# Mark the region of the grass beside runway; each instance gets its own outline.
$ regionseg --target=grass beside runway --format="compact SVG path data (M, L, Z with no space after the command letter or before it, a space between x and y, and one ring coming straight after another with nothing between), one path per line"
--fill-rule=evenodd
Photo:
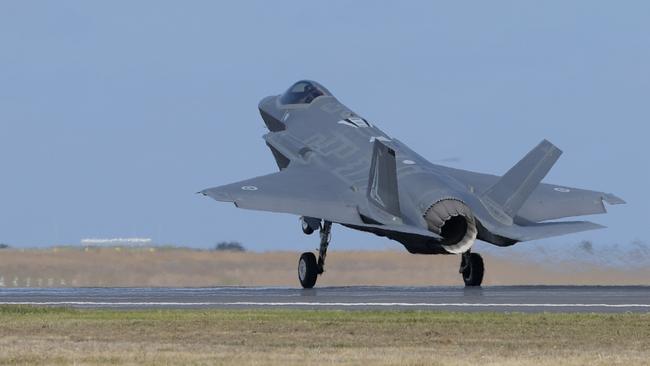
M1 306L0 311L0 364L240 364L298 365L311 364L363 365L367 364L458 365L645 365L650 362L650 314L559 314L555 313L523 314L398 311L260 310L87 310L17 306Z
M265 286L298 286L297 273L297 262L300 254L296 252L226 252L171 248L102 248L57 247L38 249L0 249L0 287L206 287L226 285ZM335 248L328 253L327 273L318 279L318 286L340 286L363 285L399 286L464 285L458 270L460 258L456 256L412 255L404 250L354 251L339 251ZM482 253L487 267L483 285L650 285L650 266L646 257L629 254L629 261L617 267L579 262L575 257L562 256L564 262L539 256L533 249L525 255L507 251ZM598 258L598 254L588 254L588 258Z

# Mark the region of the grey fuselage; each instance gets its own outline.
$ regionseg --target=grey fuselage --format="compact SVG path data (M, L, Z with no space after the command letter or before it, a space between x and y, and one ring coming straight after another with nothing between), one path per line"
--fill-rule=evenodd
M476 239L501 246L600 228L604 226L588 221L552 221L563 218L606 213L605 203L613 205L626 203L621 198L608 193L541 182L563 152L545 138L502 176L474 172L432 164L400 141L388 136L371 122L358 115L341 103L323 86L313 81L303 80L295 83L282 95L264 98L259 104L260 113L270 132L263 136L281 171L203 190L199 193L219 201L234 203L238 208L300 215L313 231L322 224L334 223L397 240L411 252L428 254L449 253L457 254L468 253Z
M434 203L446 198L461 200L471 205L473 211L482 205L478 197L474 194L475 188L463 183L446 173L449 168L434 165L399 141L390 137L369 121L364 119L330 95L321 95L308 104L281 104L277 95L264 98L259 104L259 109L266 125L271 132L263 136L275 158L280 169L285 169L293 159L309 159L309 163L331 173L343 181L358 198L361 213L372 208L365 205L373 145L374 139L379 139L396 151L399 201L401 213L400 223L424 229L428 227L424 214ZM345 225L359 230L368 231L400 241L410 252L432 254L447 253L436 240L415 235ZM511 245L514 241L489 234L479 223L479 238L500 245ZM377 217L377 212L365 217Z

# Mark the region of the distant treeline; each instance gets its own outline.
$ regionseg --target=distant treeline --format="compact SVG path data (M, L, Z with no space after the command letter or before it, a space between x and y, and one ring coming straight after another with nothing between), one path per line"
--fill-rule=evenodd
M216 244L214 248L215 251L226 251L241 252L245 252L246 250L243 245L239 242L235 241L224 241Z

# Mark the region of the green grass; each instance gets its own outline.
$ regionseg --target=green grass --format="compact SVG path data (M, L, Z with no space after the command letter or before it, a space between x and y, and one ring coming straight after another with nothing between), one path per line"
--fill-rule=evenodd
M361 365L366 364L515 364L548 365L563 364L576 365L589 364L612 365L648 364L650 357L650 314L567 314L545 313L538 314L468 313L413 311L211 310L88 310L18 306L1 306L0 311L0 364L7 364L215 364L319 364L324 363Z
M323 364L453 364L468 365L483 364L580 365L647 364L650 359L650 314L572 314L470 313L414 311L247 310L89 310L19 306L1 306L0 311L0 364L116 364Z

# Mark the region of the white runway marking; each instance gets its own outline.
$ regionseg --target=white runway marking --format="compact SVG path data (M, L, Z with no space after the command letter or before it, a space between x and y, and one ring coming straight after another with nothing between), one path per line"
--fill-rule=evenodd
M327 306L352 307L483 307L511 307L515 308L520 307L583 308L650 308L650 304L577 304L559 303L555 304L519 303L413 303L391 302L105 302L83 301L60 301L38 302L26 302L19 301L15 302L0 302L0 305L42 305L53 306L57 305L62 306L68 305L75 306L134 306L138 307L159 306L253 306L268 306L272 307L291 306L314 306L318 307Z

